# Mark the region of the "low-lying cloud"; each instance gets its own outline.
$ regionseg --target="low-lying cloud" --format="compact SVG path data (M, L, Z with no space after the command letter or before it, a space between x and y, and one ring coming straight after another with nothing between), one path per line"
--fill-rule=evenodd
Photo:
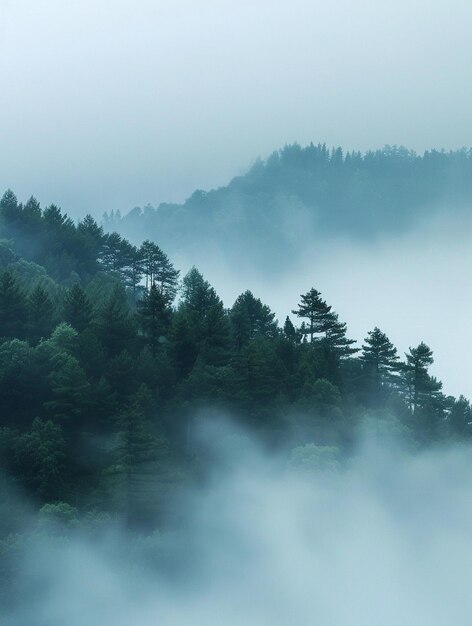
M107 625L238 626L368 626L469 625L472 604L469 588L472 541L472 450L468 445L408 454L370 435L350 457L336 460L336 451L311 448L296 451L287 458L267 454L237 435L217 445L225 461L216 462L209 479L180 502L175 528L151 537L133 540L118 531L106 533L100 540L81 537L33 540L18 581L19 605L1 622L13 626L103 626Z

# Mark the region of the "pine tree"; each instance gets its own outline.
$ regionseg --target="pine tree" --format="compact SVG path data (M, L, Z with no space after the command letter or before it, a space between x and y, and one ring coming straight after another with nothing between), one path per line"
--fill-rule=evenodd
M470 434L472 423L472 409L468 400L462 395L458 399L454 401L450 410L448 417L448 423L453 433L460 435Z
M399 357L396 349L387 336L376 326L374 330L369 332L362 347L362 353L361 358L367 371L372 374L382 383L390 383L395 381L399 370Z
M77 232L82 242L79 258L80 266L83 274L90 276L95 274L98 269L98 260L102 251L105 236L102 227L98 225L94 218L89 214L77 225Z
M198 346L199 353L207 364L217 366L221 366L227 363L231 349L231 332L228 318L222 302L219 299L209 306L202 321L200 330L201 336Z
M4 194L0 200L0 223L2 227L2 236L8 238L15 238L17 235L21 211L21 205L19 205L17 197L9 188Z
M357 342L346 337L347 328L346 323L339 322L337 313L332 312L326 317L325 330L325 336L327 344L339 358L346 358L359 351L357 348L353 348L352 345Z
M269 414L277 395L284 392L284 382L286 378L286 371L277 354L271 341L261 338L256 338L243 347L232 360L232 365L235 373L236 393L237 399L241 407L255 415Z
M28 295L28 336L34 345L42 338L48 337L51 333L54 327L55 319L54 313L55 309L54 304L46 291L39 283L34 290Z
M168 305L168 301L154 282L148 291L146 291L142 299L138 303L138 317L144 336L148 339L153 356L155 356L159 343L163 341L168 333L170 328L171 318L171 311Z
M137 246L132 246L130 253L130 259L129 264L123 271L124 282L127 287L131 288L133 295L133 303L136 304L136 295L138 287L144 273L143 260L141 250L135 247Z
M301 296L301 301L297 309L291 312L298 317L308 321L305 325L303 334L310 337L310 342L314 341L315 335L325 332L326 317L329 313L331 309L321 297L321 293L313 288L308 292Z
M100 254L100 261L106 272L114 273L118 273L123 265L123 245L124 241L121 235L115 232L104 235L103 243Z
M257 336L273 338L277 335L277 323L274 321L275 315L268 306L263 304L259 298L255 298L253 294L248 290L239 296L236 300L230 312L230 317L235 344L237 349L239 349Z
M325 345L339 358L345 358L357 352L356 348L350 347L356 342L346 338L346 324L339 321L337 314L333 312L331 307L321 298L321 294L316 289L312 288L307 294L301 295L301 301L297 309L292 312L299 317L308 321L302 325L300 330L304 338L310 336L310 343L314 343L320 339L324 340Z
M283 331L284 335L287 339L293 343L298 343L298 341L297 332L293 324L288 316L287 316L284 324Z
M146 239L141 246L139 251L142 262L143 273L146 279L146 289L149 289L154 283L158 286L162 294L170 305L174 300L178 289L178 280L180 272L176 270L164 252L160 249L158 245Z
M32 418L39 413L46 386L43 379L43 372L39 370L33 350L26 341L22 341L18 339L0 342L0 425L7 425L9 419L17 428L20 424L31 423Z
M82 288L76 284L64 294L63 303L63 319L79 332L83 332L91 323L93 316L93 311L92 306L87 296Z
M182 296L182 301L179 308L179 312L186 317L186 322L189 328L191 337L198 354L202 356L206 363L210 365L221 365L229 355L231 343L231 331L228 317L222 302L211 285L206 281L198 270L193 267L183 279Z
M65 356L62 361L58 369L51 372L49 376L49 380L53 396L52 400L46 402L45 406L52 416L59 421L71 422L71 427L77 429L79 425L78 421L84 414L89 405L91 388L84 371L77 360L71 356Z
M186 274L183 280L182 289L182 302L187 313L196 321L203 316L210 305L218 300L216 293L209 283L204 278L202 274L194 267Z
M191 371L198 356L196 336L188 315L182 306L175 314L173 318L171 333L171 352L176 369L177 377L180 380L186 377Z
M99 338L110 356L114 357L123 350L129 348L135 337L135 327L134 322L130 315L127 302L126 294L122 286L117 286L101 307L98 313L96 321L96 331Z
M428 367L434 363L432 350L422 341L416 348L410 348L406 356L406 363L403 370L403 376L408 392L408 400L412 413L416 414L419 409L428 407L434 399L438 396L443 385L433 377L428 374Z
M64 483L64 474L66 458L66 448L61 426L49 420L45 421L35 418L29 430L18 437L14 442L13 449L15 470L20 481L23 485L33 490L45 501L57 500L62 494Z
M21 338L25 336L25 325L28 315L28 305L25 293L23 292L13 274L8 271L4 271L0 276L0 336L7 337L16 337Z

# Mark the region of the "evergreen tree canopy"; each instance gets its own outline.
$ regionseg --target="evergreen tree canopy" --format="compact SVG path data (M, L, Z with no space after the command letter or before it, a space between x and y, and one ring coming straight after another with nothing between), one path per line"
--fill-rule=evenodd
M6 271L0 274L0 335L6 337L17 337L21 338L25 336L25 326L28 316L28 305L26 296L20 287L19 283L11 272Z
M442 384L429 374L428 369L434 362L432 350L422 341L416 348L410 348L406 356L406 362L403 375L408 391L408 400L413 413L414 414L420 409L428 406L433 400L439 396Z
M373 373L383 382L391 382L399 369L399 357L396 349L385 334L376 326L374 330L369 332L362 347L362 353L361 358L368 370Z
M90 325L93 318L93 311L92 306L87 296L82 288L76 284L65 292L63 300L63 319L79 332L82 332Z
M268 306L263 304L259 298L255 298L253 294L248 290L239 296L236 300L230 312L230 316L234 340L238 350L244 345L257 336L272 338L276 337L278 332L277 327L277 323L274 319L275 315Z
M325 344L340 358L344 358L359 351L351 346L356 342L346 338L346 324L339 322L338 315L332 311L332 307L328 305L321 297L320 292L313 288L308 292L301 296L301 301L297 309L292 311L298 317L308 321L301 329L301 333L304 338L309 336L311 344L323 338Z

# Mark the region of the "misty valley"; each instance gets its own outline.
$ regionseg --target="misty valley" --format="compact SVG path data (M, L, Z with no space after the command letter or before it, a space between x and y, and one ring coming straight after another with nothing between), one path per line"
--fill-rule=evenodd
M284 301L282 319L249 287L226 303L198 266L201 259L225 260L235 275L258 274L275 295L281 274L295 270L295 261L308 241L329 247L333 235L363 243L392 232L399 236L453 205L460 220L472 200L472 151L429 151L422 156L398 147L360 154L311 146L287 146L220 189L195 193L182 205L170 204L105 215L102 223L90 215L75 221L56 205L42 207L34 197L22 202L8 189L0 199L0 621L11 626L139 624L246 626L467 624L471 601L468 586L472 540L472 408L465 395L450 396L434 372L434 337L423 337L404 354L384 331L381 316L365 336L355 336L315 280L293 301Z

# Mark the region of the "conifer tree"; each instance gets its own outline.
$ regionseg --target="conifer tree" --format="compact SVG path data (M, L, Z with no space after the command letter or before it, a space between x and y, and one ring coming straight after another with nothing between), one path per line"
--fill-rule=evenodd
M394 382L400 367L399 362L399 357L396 349L386 335L376 326L374 330L369 332L362 347L362 352L361 359L369 373L373 373L378 380L382 383Z
M104 238L100 256L100 260L105 270L109 272L118 273L123 266L123 245L124 241L121 235L113 231L112 233L106 234Z
M131 345L135 336L135 326L128 307L126 295L123 287L117 285L103 304L98 313L96 321L96 333L111 357L115 356Z
M301 319L306 320L303 334L310 337L310 342L314 341L315 335L325 332L325 320L331 309L321 297L321 293L312 287L309 292L301 295L301 301L297 309L291 312Z
M134 246L132 246L130 253L130 257L128 266L124 268L123 273L124 282L127 287L131 288L133 296L133 303L136 304L136 293L144 272L143 261L141 250Z
M63 421L69 421L74 420L82 416L89 403L90 385L87 380L84 370L80 366L79 362L73 356L66 356L57 370L51 372L49 377L51 388L53 395L53 399L47 402L46 406L53 416L57 419Z
M238 296L231 310L230 315L231 322L236 348L239 349L244 345L257 336L273 338L277 335L277 324L274 319L275 315L268 306L263 304L259 298L255 298L249 290Z
M41 339L50 335L54 326L54 312L55 308L53 303L46 290L39 284L38 284L28 297L28 335L32 342L36 343Z
M335 353L340 358L347 358L359 351L351 346L357 341L346 338L347 327L345 323L339 322L337 313L331 312L326 316L325 329L325 336L327 344Z
M297 309L292 312L299 317L307 321L302 326L300 330L304 338L309 336L311 344L320 339L324 340L326 346L332 350L339 358L345 358L359 351L351 346L356 342L346 338L346 324L339 322L338 315L332 311L332 307L328 305L321 297L321 293L313 288L308 292L301 296L301 301Z
M448 421L451 431L457 435L464 435L472 432L472 409L468 400L462 395L458 399L453 402L448 417Z
M228 318L222 302L211 285L207 282L196 268L192 268L183 279L182 294L182 300L178 312L186 317L191 339L194 343L197 353L201 355L207 364L214 365L220 365L224 359L228 357L230 351L231 337L231 332Z
M15 468L19 479L23 486L30 488L45 501L57 500L62 494L64 483L64 474L66 458L66 446L61 426L49 420L45 421L35 417L29 430L21 434L14 442L13 451Z
M21 205L19 205L17 197L9 188L3 195L0 201L0 223L2 227L2 236L8 238L14 238L18 235L17 230L19 223L21 209Z
M151 347L152 355L155 356L160 341L162 342L170 329L171 315L171 311L168 305L168 300L154 282L148 291L146 291L142 299L138 303L138 316L144 336L147 338Z
M21 338L25 336L25 326L28 316L28 305L26 295L22 290L13 274L8 271L4 271L0 276L0 336Z
M410 348L406 356L406 363L403 369L403 376L408 392L408 399L411 411L414 415L421 408L428 406L434 398L438 396L443 385L428 373L428 367L434 363L432 350L422 341L416 348Z
M180 307L176 312L173 318L171 334L171 351L175 365L178 379L180 380L186 377L192 369L198 355L197 346L197 342L194 330L190 323L190 319L184 307Z
M166 299L169 305L174 301L178 288L178 280L180 272L176 270L166 255L158 245L146 239L140 247L140 255L142 262L143 273L146 279L146 288L149 289L155 282Z
M293 324L288 316L287 316L284 324L283 331L284 334L287 339L293 343L297 343L298 341L297 332Z
M79 332L83 332L91 323L93 316L93 311L92 306L87 296L82 288L76 284L64 293L63 304L63 319Z
M98 260L101 254L105 236L102 227L98 225L94 218L89 214L77 225L77 231L82 243L80 254L80 266L87 275L93 275L98 269Z

